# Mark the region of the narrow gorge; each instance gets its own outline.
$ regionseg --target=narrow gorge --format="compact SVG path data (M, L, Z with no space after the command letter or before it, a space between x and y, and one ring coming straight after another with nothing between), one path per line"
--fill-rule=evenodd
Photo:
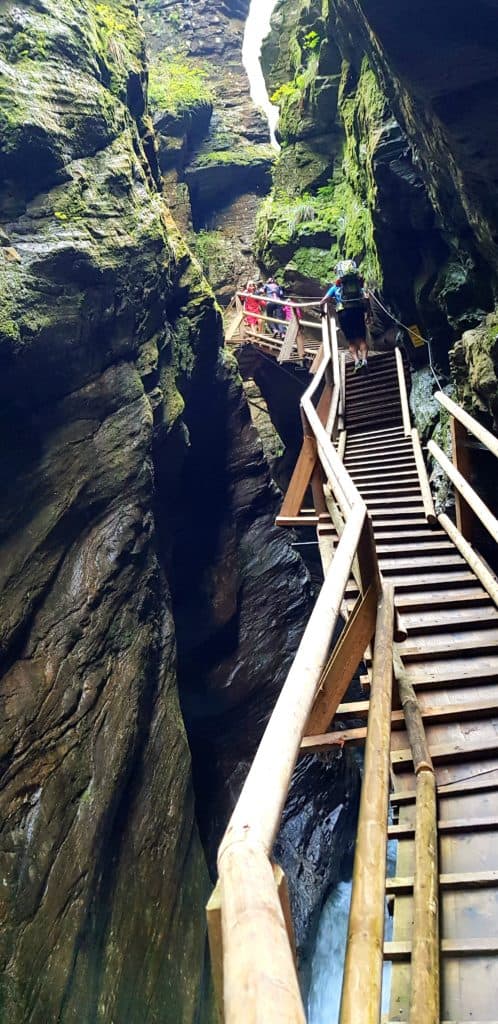
M218 1021L204 911L216 878L216 851L300 642L322 580L314 532L290 532L275 524L303 440L298 401L312 379L304 359L284 365L252 344L236 348L223 342L237 290L271 275L302 304L323 296L341 259L355 259L376 303L371 331L374 347L386 352L402 341L412 370L411 410L424 444L432 437L450 453L449 418L433 398L437 381L492 433L498 433L498 152L494 129L498 100L498 10L493 0L400 3L392 0L273 0L189 0L1 0L0 9L0 376L2 434L1 569L1 832L0 1021L5 1024L214 1024ZM303 756L295 770L273 856L287 874L303 995L311 1024L336 1023L324 993L339 986L363 765L359 751L340 746L332 753ZM496 515L498 496L494 466L481 444L473 463L481 493ZM453 497L429 457L429 471L441 509L452 510ZM494 550L482 530L476 545L496 571ZM363 696L356 675L347 699ZM327 949L336 949L327 975Z

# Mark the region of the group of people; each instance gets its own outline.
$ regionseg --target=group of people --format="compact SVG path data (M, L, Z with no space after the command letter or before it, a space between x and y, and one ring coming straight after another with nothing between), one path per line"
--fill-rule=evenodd
M321 309L324 316L328 311L337 313L339 325L347 341L354 363L354 372L368 369L368 359L367 326L371 317L369 296L355 262L351 260L343 260L336 266L336 280L327 290L321 301ZM285 336L289 322L294 316L301 320L301 310L294 304L286 303L284 290L272 276L265 282L248 281L244 301L245 322L252 330L261 331L263 323L268 323L268 331L281 339Z
M244 301L245 321L247 325L257 331L261 330L262 324L268 323L268 332L279 338L285 337L288 325L294 316L301 320L301 312L299 308L285 301L286 297L284 288L271 276L266 283L262 282L249 281L246 287L246 293Z

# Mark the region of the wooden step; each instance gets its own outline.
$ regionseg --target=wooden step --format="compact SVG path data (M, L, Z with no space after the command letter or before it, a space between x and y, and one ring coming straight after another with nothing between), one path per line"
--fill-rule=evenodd
M401 439L405 438L403 425L395 427L391 426L387 426L384 428L380 427L373 431L369 431L365 433L365 438L370 441L375 440L385 440L392 439L395 435ZM406 439L411 442L410 438Z
M388 483L384 486L378 484L369 486L361 484L356 485L360 493L364 498L367 504L372 500L381 499L388 496L389 499L397 497L409 497L421 494L420 484L418 479L412 483L400 481L398 484Z
M396 594L396 605L400 612L404 615L408 612L423 610L430 607L434 610L443 607L449 609L453 607L462 607L469 610L489 602L489 595L481 588L477 586L469 588L450 588L439 591L431 590Z
M445 784L438 784L437 793L441 797L453 798L478 792L485 793L495 792L498 788L498 765L493 773L485 774L480 773L477 766L474 774L466 778ZM391 792L390 797L390 802L394 807L405 806L416 803L416 790L403 789Z
M379 508L373 507L368 510L374 529L375 529L377 521L385 521L390 517L394 520L402 514L404 517L403 527L411 526L411 519L419 520L424 513L423 505L418 501L410 506L405 508L393 505L390 507L383 507ZM424 520L425 525L427 526L427 520Z
M438 688L447 685L453 686L462 684L465 686L469 680L475 680L479 685L489 683L498 683L498 653L485 655L477 651L475 656L441 658L437 655L420 660L410 662L405 665L407 676L415 688L426 689Z
M419 635L441 631L445 632L455 629L471 628L473 624L482 628L498 626L498 612L493 604L482 607L448 608L445 602L445 607L438 611L434 608L424 612L414 613L403 611L403 623L408 630L410 639L414 634Z
M371 469L376 468L378 464L375 458L375 452L382 461L382 465L386 467L392 464L398 463L410 459L412 463L414 459L412 446L402 441L393 442L391 446L379 445L378 447L373 445L368 445L357 450L350 450L349 444L347 445L345 459L345 464L358 465L363 465Z
M473 573L464 569L453 572L422 572L414 575L406 574L396 575L390 576L390 581L394 584L396 592L396 598L399 592L407 591L411 592L417 590L437 589L439 590L462 585L475 586L477 581Z
M421 531L428 530L428 520L424 517L408 519L404 518L400 519L393 518L384 520L376 520L373 525L376 538L378 535L378 531L389 530L398 531L415 530L417 537ZM435 534L444 532L438 528Z
M439 889L443 891L460 891L485 888L494 888L498 886L498 871L490 871L451 873L439 874ZM401 896L412 894L414 880L411 876L401 877L391 877L386 879L386 894Z
M411 541L406 541L401 545L391 543L385 544L386 537L376 534L377 550L378 556L390 556L398 551L402 557L407 556L412 552L415 554L419 553L428 552L430 557L433 552L447 552L454 551L454 547L451 541L443 539L437 535L433 541L422 536L419 542L413 541L413 533Z
M399 646L401 656L407 664L417 661L425 661L429 656L444 657L450 657L459 652L479 652L479 654L498 652L498 628L490 627L486 629L455 631L450 634L419 636L410 636L408 640L402 642Z
M417 557L416 555L405 557L400 553L399 558L384 557L380 558L380 566L382 571L385 575L396 574L402 571L407 573L416 572L420 570L428 572L436 572L440 569L450 569L455 566L455 571L466 565L464 559L454 551L447 554L439 554L432 556L428 554Z
M388 471L384 468L380 473L371 467L358 470L350 470L350 474L354 480L357 486L361 483L366 485L375 484L392 483L398 481L402 481L415 479L419 479L414 460L411 462L407 462L403 468L397 468Z
M471 761L476 758L487 757L498 753L498 733L492 738L466 737L454 742L439 744L429 744L429 752L434 765L442 765L450 763ZM391 762L392 770L396 772L405 768L413 763L413 756L410 748L391 751Z
M374 511L381 511L390 507L391 506L401 506L406 504L410 505L412 501L412 496L410 495L397 494L391 497L385 497L373 498L369 500L368 504L373 506ZM397 513L399 516L400 510L398 507Z
M441 836L450 834L467 833L471 832L473 833L498 830L498 817L494 816L476 818L472 817L453 819L443 819L438 822L438 834ZM415 835L415 825L407 823L390 825L387 830L388 838L400 841L407 839L413 839Z
M470 696L468 701L463 703L420 704L420 709L425 725L440 724L483 718L498 715L498 696L493 696L489 698L475 697L470 689ZM360 700L339 705L336 714L336 722L351 719L368 719L370 700ZM404 711L396 709L391 712L391 723L393 730L405 729Z
M396 549L400 547L404 550L409 550L412 544L415 546L415 537L419 540L421 545L428 545L431 551L439 544L443 542L451 545L451 542L446 540L447 534L439 528L432 530L428 527L427 520L420 524L420 528L415 530L408 530L401 528L397 531L387 527L375 527L375 536L378 547L381 544L388 544L395 547ZM403 528L408 524L403 522Z
M457 939L442 939L440 946L441 954L446 957L494 957L498 955L498 938L487 938ZM411 943L404 941L391 941L384 943L384 960L395 962L409 961L411 954ZM488 1022L488 1024L494 1024L494 1022Z
M396 455L399 457L408 453L413 453L413 448L411 440L404 437L404 435L397 435L385 438L379 437L372 437L366 433L364 433L352 438L348 438L346 448L346 461L353 459L370 458L372 452L377 452L383 456Z

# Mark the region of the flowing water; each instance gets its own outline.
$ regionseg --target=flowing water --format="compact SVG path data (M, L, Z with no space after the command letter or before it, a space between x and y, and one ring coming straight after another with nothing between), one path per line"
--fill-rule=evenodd
M308 998L308 1024L337 1024L339 1017L343 970L344 964L352 886L351 882L341 882L335 887L324 906L319 923L312 963L311 980ZM390 974L390 964L385 964L383 978L383 998L382 1013L387 1015L389 1008ZM392 840L388 843L387 858L387 876L394 874L396 853L396 843ZM386 942L392 937L392 920L386 910L385 935Z
M260 60L262 43L270 29L271 16L278 0L252 0L245 28L242 56L243 61L250 83L251 96L255 105L263 111L268 121L270 132L271 141L274 148L279 149L275 134L278 121L278 107L271 104L261 66Z

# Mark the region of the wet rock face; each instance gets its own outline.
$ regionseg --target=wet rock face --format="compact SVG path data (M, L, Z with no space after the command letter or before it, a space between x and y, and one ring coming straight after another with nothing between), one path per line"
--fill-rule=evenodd
M365 276L383 287L384 294L404 323L418 322L431 335L443 362L452 343L463 331L478 324L492 307L496 281L497 209L491 184L497 176L496 143L487 140L496 90L496 13L484 2L471 12L463 2L439 5L436 13L429 2L411 7L407 21L396 2L333 0L328 8L301 0L281 0L276 9L274 29L264 47L265 69L272 89L279 88L283 150L274 172L274 202L265 212L258 238L262 259L273 269L283 258L288 278L325 284L341 254L361 261ZM284 209L283 194L291 197Z
M44 2L3 4L0 47L2 105L0 213L0 338L3 501L1 515L1 777L0 781L3 905L0 948L3 1016L11 1022L157 1020L167 1011L186 1024L197 1018L204 967L205 937L203 907L209 885L195 820L189 753L177 697L174 628L167 583L159 559L154 506L154 446L161 437L164 459L177 465L185 449L173 328L183 304L194 300L202 327L205 363L215 363L220 334L212 303L175 240L168 239L163 204L155 186L144 112L142 44L133 4L79 5Z
M183 81L181 101L183 113L172 118L167 106L172 102L166 91L155 106L154 120L159 134L159 161L164 174L164 191L176 217L190 232L190 240L206 271L219 299L225 304L232 298L235 283L240 286L259 274L252 252L257 208L270 186L270 170L273 157L266 120L252 102L246 73L242 63L244 24L249 7L249 1L220 3L216 0L178 0L174 3L158 0L151 4L142 1L145 29L153 68L176 67ZM189 81L192 73L202 75L211 103L196 105L189 95ZM220 254L218 260L211 257L214 249ZM202 232L198 245L195 232Z

